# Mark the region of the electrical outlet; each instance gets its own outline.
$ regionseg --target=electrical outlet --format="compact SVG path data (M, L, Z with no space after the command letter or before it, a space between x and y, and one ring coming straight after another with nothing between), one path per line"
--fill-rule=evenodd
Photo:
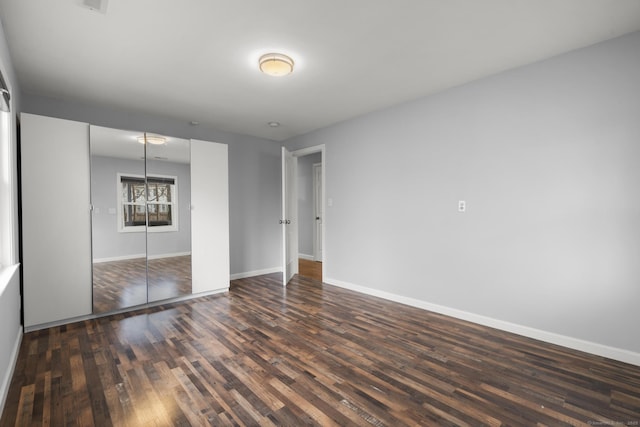
M466 210L466 201L462 200L459 200L458 203L458 212L465 212Z

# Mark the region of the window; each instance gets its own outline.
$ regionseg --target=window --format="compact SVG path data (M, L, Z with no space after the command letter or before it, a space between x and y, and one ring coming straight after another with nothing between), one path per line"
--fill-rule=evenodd
M177 176L148 176L146 178L141 176L118 174L120 214L119 223L119 231L126 232L144 231L147 226L149 231L178 231L177 204Z
M12 146L12 137L11 98L8 86L0 71L0 267L10 265L14 263L14 255L13 240L14 236L13 223L13 217L15 205L13 188L14 170L14 162Z

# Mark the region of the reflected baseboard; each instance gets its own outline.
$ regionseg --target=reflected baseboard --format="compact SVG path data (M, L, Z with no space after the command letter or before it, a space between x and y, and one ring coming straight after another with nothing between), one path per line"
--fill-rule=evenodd
M104 258L99 258L93 259L93 263L101 263L119 261L125 260L145 258L150 259L158 259L174 257L185 256L191 255L191 252L178 252L176 253L172 253L152 255L140 254L135 254Z
M154 255L149 255L148 254L147 259L156 259L169 258L174 257L187 256L191 255L191 252L179 252L177 253L160 254Z

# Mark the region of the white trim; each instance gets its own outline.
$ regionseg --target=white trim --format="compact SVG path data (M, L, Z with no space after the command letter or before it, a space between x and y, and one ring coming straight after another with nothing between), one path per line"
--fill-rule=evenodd
M10 366L5 373L5 375L0 386L0 414L3 414L4 407L10 386L11 380L13 376L19 355L19 351L23 335L22 327L18 327L16 337L14 344L11 354L10 361Z
M322 219L323 223L322 232L322 243L323 247L321 260L322 264L322 277L326 277L327 266L326 257L327 250L326 245L327 213L326 180L326 166L327 162L326 157L326 144L320 144L318 145L312 146L292 151L293 157L299 157L320 152L321 154L322 182L322 197L324 218Z
M299 253L298 256L299 259L302 259L311 261L315 261L315 257L312 255L305 254Z
M358 285L331 278L325 278L323 282L333 285L365 294L385 299L445 315L512 333L558 345L635 365L640 367L640 353L630 351L576 338L558 334L476 314L416 299Z
M230 279L233 280L240 279L257 276L268 274L278 273L282 273L282 267L280 266L264 269L245 272L239 273L231 274Z
M15 153L16 147L15 138L15 113L13 110L14 95L7 77L5 81L11 97L9 101L9 112L0 112L0 121L5 122L6 127L6 132L0 135L0 172L2 175L2 181L0 187L0 266L8 266L14 264L17 260L15 255L16 249L15 239L16 221L16 208L17 204L16 195L15 177L16 173L15 164ZM0 73L5 77L4 68L0 63ZM0 132L2 131L3 125L0 125Z
M187 252L182 252L162 254L155 255L135 254L112 257L100 258L93 259L93 263L101 263L118 261L136 259L144 258L151 259L157 259L177 257L191 255L191 251Z
M293 156L298 157L307 156L305 155L313 154L324 151L325 144L321 144L319 145L313 146L297 150L291 152Z
M323 171L322 162L318 163L313 163L312 167L313 205L314 220L313 227L313 261L318 261L322 262L323 245L322 236L322 231L319 235L318 230L319 227L324 228L323 223L325 216L323 198ZM318 194L317 188L319 184L321 188L320 194ZM318 184L318 168L320 175L320 181ZM319 223L317 217L321 218ZM318 202L318 197L321 200Z

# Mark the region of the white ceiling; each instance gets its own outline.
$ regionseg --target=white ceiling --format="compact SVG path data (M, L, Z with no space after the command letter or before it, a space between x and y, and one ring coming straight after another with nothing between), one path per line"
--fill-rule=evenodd
M640 30L640 0L181 0L108 0L106 14L83 8L83 0L0 0L0 14L22 91L197 122L225 131L282 140L370 112L591 44ZM293 75L276 79L259 73L256 61L261 54L274 50L291 55L297 63ZM280 128L269 128L269 121L281 122Z

